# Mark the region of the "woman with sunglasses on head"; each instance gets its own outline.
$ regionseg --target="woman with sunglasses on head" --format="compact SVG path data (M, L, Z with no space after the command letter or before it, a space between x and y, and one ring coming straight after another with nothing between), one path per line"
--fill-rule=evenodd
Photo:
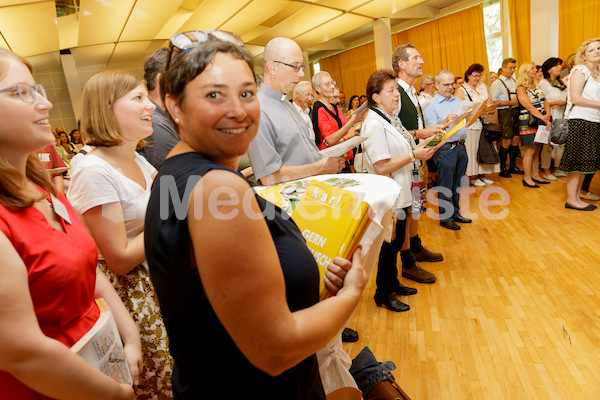
M130 73L119 71L107 71L95 75L86 82L82 96L82 111L80 128L87 144L96 147L79 161L73 171L67 196L75 208L83 217L102 255L101 267L119 294L139 329L144 352L144 364L136 390L138 398L165 399L172 397L171 382L172 361L168 349L168 340L154 289L150 281L144 248L144 217L152 183L157 170L135 150L152 132L151 118L155 106L149 99L143 79Z
M260 112L251 56L236 35L218 32L188 32L172 37L172 55L162 75L161 89L166 107L182 140L170 153L157 176L147 211L145 243L151 275L160 301L174 359L173 390L178 399L199 399L206 393L207 386L234 392L233 384L264 399L325 399L315 354L341 331L360 299L367 279L357 250L351 262L336 257L325 274L325 286L335 295L319 302L319 274L316 262L297 226L276 207L257 195L237 170L239 157L244 154L258 131ZM233 365L236 374L228 374Z
M333 106L336 81L333 81L329 73L324 71L319 71L313 76L312 81L314 89L317 94L312 110L312 118L317 146L320 150L330 147L356 136L354 125L363 118L364 113L351 115L348 120L336 103ZM353 156L353 150L347 152L345 159L346 165L341 172L351 172L349 161Z
M52 105L46 100L44 89L33 80L31 63L5 49L0 49L0 135L0 253L3 257L0 266L0 397L13 400L70 399L134 399L132 386L115 382L70 349L94 325L101 313L93 299L101 297L108 303L115 318L123 342L127 360L135 381L141 364L141 351L138 332L121 301L102 273L98 271L96 246L79 217L67 200L54 186L35 153L55 141L48 120Z

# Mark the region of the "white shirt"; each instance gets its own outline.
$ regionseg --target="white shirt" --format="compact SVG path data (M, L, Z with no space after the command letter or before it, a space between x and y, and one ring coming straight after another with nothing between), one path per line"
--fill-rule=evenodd
M558 88L551 85L546 79L542 79L538 85L543 92L547 102L553 102L559 100L566 100L567 96L567 90L561 90ZM551 106L551 115L553 120L558 119L562 119L564 115L565 107L564 105L562 106Z
M293 101L292 100L292 105L293 103L294 107L299 113L308 125L310 132L310 136L313 141L315 140L315 133L313 128L312 121L309 114L309 108L306 108L306 110L304 110Z
M411 146L403 135L389 123L374 111L369 110L362 125L361 131L364 135L371 136L363 144L364 150L363 154L366 167L368 173L376 174L373 164L379 161L411 153ZM402 187L397 200L397 208L409 207L412 201L411 194L411 187L413 163L408 163L407 165L391 173L391 177Z
M143 156L135 153L135 161L142 170L145 180L145 188L125 176L105 160L91 153L81 159L73 170L67 196L72 205L79 214L83 214L91 208L105 204L117 202L121 204L128 241L134 238L143 231L146 210L150 195L152 180L152 176L156 170Z
M508 78L502 75L500 75L497 80L493 82L490 88L490 94L493 101L508 101L513 100L516 96L516 80L511 77ZM502 107L498 107L498 109L502 109L511 108L508 106L504 106ZM510 98L508 92L510 90Z
M571 110L572 103L569 95L565 117L569 119L581 119L592 122L600 122L600 109L592 107L586 107L575 105ZM572 68L571 73L576 70L584 74L586 81L581 94L582 97L600 102L600 83L591 76L591 73L587 67L583 65L578 65ZM569 79L567 86L567 91L569 91L571 80Z

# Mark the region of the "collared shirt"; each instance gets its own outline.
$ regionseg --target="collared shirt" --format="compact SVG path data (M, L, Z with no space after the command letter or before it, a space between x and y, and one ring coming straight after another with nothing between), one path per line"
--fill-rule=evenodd
M410 85L400 78L396 78L396 82L403 88L417 109L417 112L420 113L420 105L415 87ZM422 118L418 117L418 129L424 129L423 122ZM395 114L398 114L400 109L394 111Z
M490 94L493 101L508 101L513 100L516 96L516 80L511 77L507 77L500 75L496 81L494 81L490 88ZM508 106L502 106L497 109L502 109L511 108ZM508 92L510 90L510 98Z
M171 124L168 116L162 108L152 100L150 100L156 107L152 116L152 122L153 134L145 139L147 141L151 143L138 151L138 153L148 160L156 169L160 168L166 157L171 150L181 139Z
M285 98L286 96L263 83L258 94L261 110L260 124L257 135L250 145L248 152L255 176L259 179L276 172L284 165L303 165L313 163L322 159L314 140L311 140L308 126L302 117Z
M313 141L315 140L315 133L313 128L312 121L310 115L310 110L308 107L304 110L293 101L292 102L294 108L298 111L309 127L310 131L310 136Z
M461 105L462 101L457 96L452 96L448 99L437 92L427 108L424 112L425 120L428 126L440 123L447 118L450 113L457 113ZM467 136L467 131L465 127L459 131L451 138L447 141L450 143L458 141L465 140Z

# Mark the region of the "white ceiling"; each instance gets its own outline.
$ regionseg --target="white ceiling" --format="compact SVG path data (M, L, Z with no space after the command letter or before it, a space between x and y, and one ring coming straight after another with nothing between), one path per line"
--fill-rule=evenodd
M258 62L267 42L274 37L281 36L293 38L308 54L311 61L372 40L372 22L383 17L390 18L392 32L397 31L482 1L478 0L208 0L66 0L54 1L32 0L0 0L0 45L28 58L39 68L58 66L60 62L59 50L71 50L78 68L100 64L143 63L144 56L167 44L169 39L175 33L190 30L222 29L237 33L246 43L247 47ZM57 17L56 3L67 4L68 15Z

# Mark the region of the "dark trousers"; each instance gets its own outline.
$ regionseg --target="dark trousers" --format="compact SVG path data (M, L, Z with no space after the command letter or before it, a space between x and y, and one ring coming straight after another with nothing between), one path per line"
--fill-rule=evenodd
M402 248L405 238L407 222L406 214L403 218L399 218L396 223L395 230L395 238L389 243L384 241L382 245L379 257L376 279L376 294L382 296L387 296L393 293L393 290L397 288L399 282L398 278L397 257ZM408 208L405 209L405 213L408 209Z
M458 145L455 143L446 143L439 148L433 155L433 159L437 167L439 179L438 180L438 187L442 190L438 190L438 197L440 217L440 222L452 220L455 217L459 216L459 204L461 181L466 173L468 158L464 144ZM449 206L453 208L448 210Z

